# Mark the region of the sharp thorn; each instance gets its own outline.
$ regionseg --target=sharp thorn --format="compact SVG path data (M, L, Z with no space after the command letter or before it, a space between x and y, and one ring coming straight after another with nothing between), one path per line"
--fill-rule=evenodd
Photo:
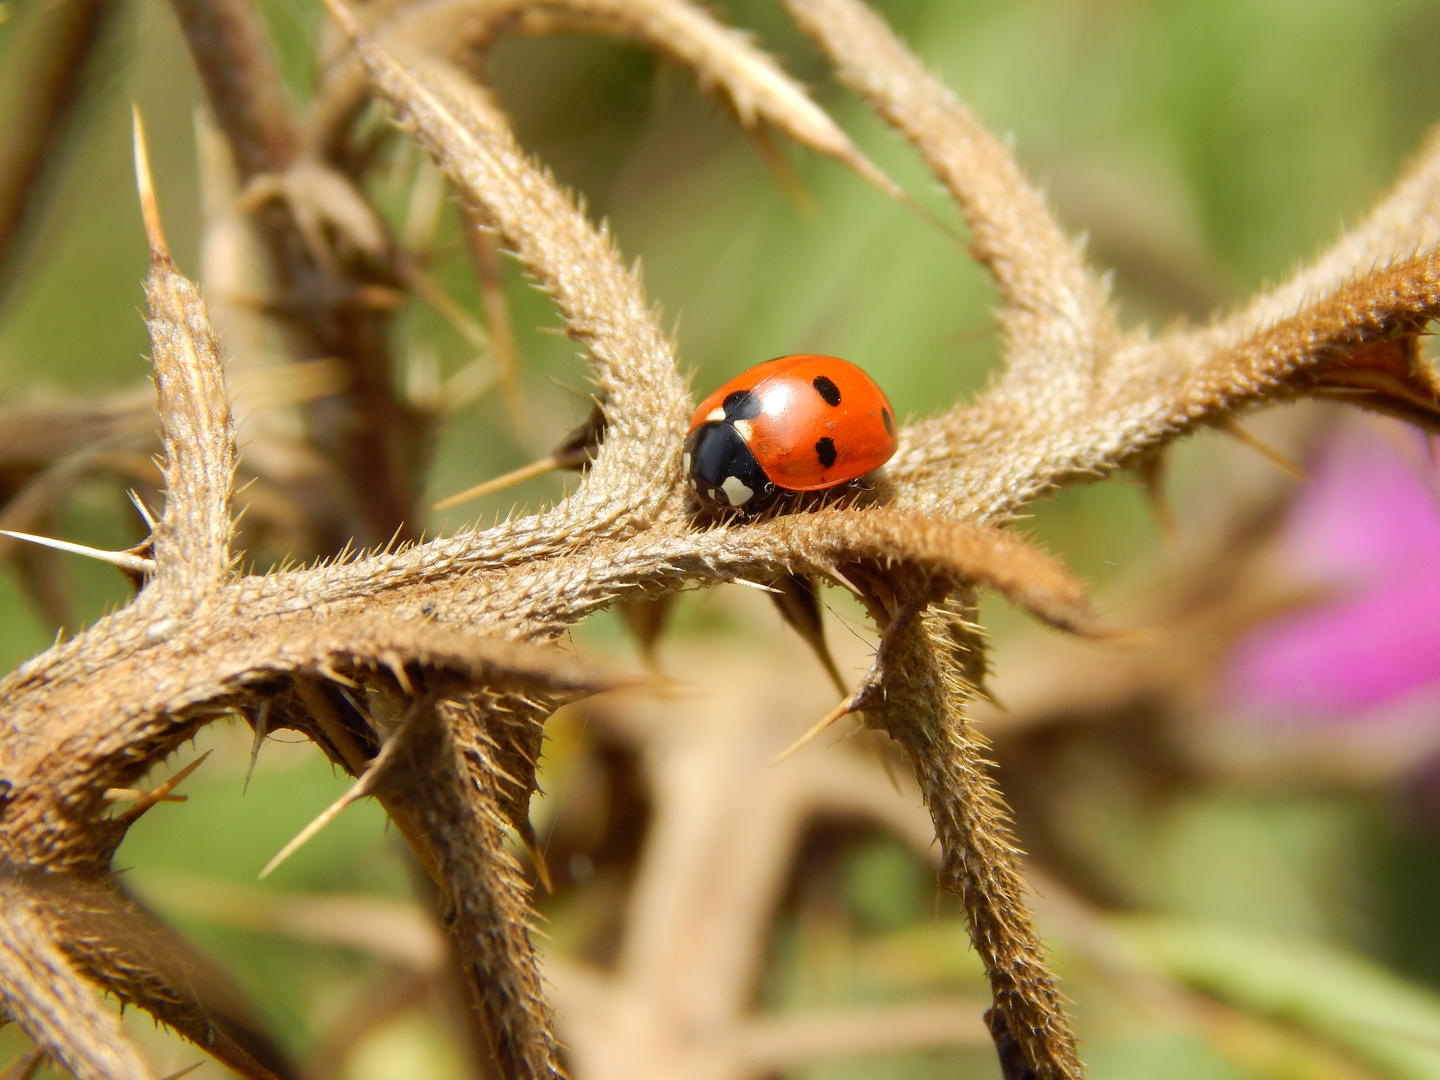
M1244 427L1236 419L1230 419L1219 425L1221 430L1262 455L1302 482L1308 482L1309 476L1304 467L1285 454Z
M258 880L264 880L350 805L369 794L373 782L373 768L364 774L343 794L308 824L275 855L258 874Z
M839 719L855 710L855 696L853 694L843 700L772 761L772 767L780 764L806 746Z
M137 187L144 225L153 260L170 260L154 190L148 156L143 120L137 105L132 105L134 157Z
M188 765L173 774L123 813L117 816L117 820L128 826L161 801L166 801L166 797L207 759L213 751L207 751Z
M127 489L127 495L150 530L154 531L158 521L135 489Z
M567 462L555 454L551 454L532 463L434 503L432 508L436 510L444 510L523 481L566 467Z
M153 575L156 568L154 561L123 551L110 551L37 535L7 530L0 530L1 535L70 553L81 555L107 563L123 570L144 575Z
M727 582L748 587L768 594L777 595L781 595L781 591L775 587L740 577L729 577L725 579Z
M107 788L103 796L109 801L122 802L136 802L150 797L151 793L136 788ZM158 801L167 802L183 802L188 800L188 796L182 795L169 794L161 797Z
M267 698L261 702L257 709L255 720L253 742L242 789L242 795L246 793L263 743L268 734L269 718L272 702Z
M536 870L539 882L547 894L554 894L553 880L548 867L544 852L537 845L532 838L521 836L519 838L523 846L529 855Z

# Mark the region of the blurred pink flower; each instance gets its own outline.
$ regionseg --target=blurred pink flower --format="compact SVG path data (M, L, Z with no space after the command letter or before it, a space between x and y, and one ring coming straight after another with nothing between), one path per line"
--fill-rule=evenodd
M1304 722L1412 720L1440 717L1440 483L1425 435L1396 422L1368 420L1341 424L1314 465L1311 481L1296 495L1281 546L1298 583L1328 590L1330 598L1268 622L1248 635L1230 657L1225 677L1227 696L1242 714L1258 719Z

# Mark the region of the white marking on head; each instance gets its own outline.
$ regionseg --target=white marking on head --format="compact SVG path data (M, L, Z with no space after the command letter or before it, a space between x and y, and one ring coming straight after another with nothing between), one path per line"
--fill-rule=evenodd
M682 472L688 475L690 473L692 466L692 456L688 451L684 453L682 461Z
M690 477L688 481L689 486L694 490L698 491L698 485L697 481L694 477Z
M723 406L713 409L706 417L706 421L723 421L725 418L725 411Z
M754 491L742 482L739 478L733 476L726 478L722 485L723 492L730 505L734 507L742 506L752 498Z
M752 435L752 430L750 422L746 420L737 420L733 422L732 426L747 444L751 441Z

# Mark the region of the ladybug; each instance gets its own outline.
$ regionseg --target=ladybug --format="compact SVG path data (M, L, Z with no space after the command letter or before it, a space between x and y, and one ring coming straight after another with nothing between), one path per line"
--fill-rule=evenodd
M822 490L845 484L884 464L894 454L898 443L893 410L886 396L864 370L844 360L815 353L784 356L756 365L720 387L703 400L694 415L684 446L683 468L689 485L703 501L750 517L779 495Z

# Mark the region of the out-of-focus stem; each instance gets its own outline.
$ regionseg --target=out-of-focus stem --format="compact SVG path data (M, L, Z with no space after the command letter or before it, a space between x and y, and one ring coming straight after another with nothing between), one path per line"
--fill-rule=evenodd
M250 0L172 0L172 5L188 43L217 121L230 140L241 176L246 180L260 173L280 171L294 160L298 143L294 120L263 28Z
M4 138L0 145L0 299L8 286L16 264L16 249L24 226L43 194L39 184L49 161L64 144L65 133L82 90L88 60L104 34L105 25L114 5L108 0L72 0L66 4L50 5L39 15L45 25L34 48L35 58L21 81L24 89L17 97L13 110L3 121Z
M356 520L336 523L319 539L322 549L334 550L353 536L363 544L414 538L420 530L417 474L426 449L424 418L405 405L395 390L387 331L388 313L364 302L365 287L381 281L385 271L351 262L334 271L315 264L285 207L274 203L256 214L255 220L271 256L276 288L295 312L289 323L298 359L336 357L347 367L351 378L344 393L313 404L315 442L334 458L348 490L344 493ZM242 180L287 169L300 155L301 138L263 28L251 0L171 0L218 122L232 146Z

